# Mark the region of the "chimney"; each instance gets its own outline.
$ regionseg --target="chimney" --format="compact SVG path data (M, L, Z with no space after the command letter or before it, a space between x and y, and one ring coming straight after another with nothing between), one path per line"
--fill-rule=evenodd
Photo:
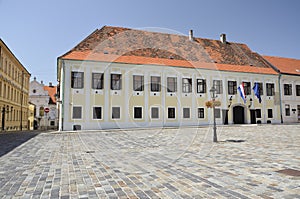
M43 85L43 81L41 81L42 86Z
M34 77L34 81L36 81L36 77Z
M49 87L52 87L52 82L49 82Z
M220 35L220 41L224 44L226 44L227 40L226 42L226 33L225 35L224 33Z
M190 30L189 33L189 39L190 41L194 41L193 32L193 30Z

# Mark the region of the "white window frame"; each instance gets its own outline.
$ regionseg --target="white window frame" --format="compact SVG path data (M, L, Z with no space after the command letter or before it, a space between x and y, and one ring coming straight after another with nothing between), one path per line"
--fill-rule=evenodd
M92 120L99 121L99 120L103 120L103 106L93 106L92 109L91 113L92 111ZM94 118L94 108L101 108L101 119Z
M144 116L143 118L143 107L141 106L134 106L133 109L133 115L132 115L134 120L143 120ZM135 118L135 108L141 108L141 118Z
M83 117L83 106L79 105L73 105L72 107L72 111L71 115L73 120L82 120L83 119L82 115ZM81 117L79 118L74 118L74 108L81 108Z

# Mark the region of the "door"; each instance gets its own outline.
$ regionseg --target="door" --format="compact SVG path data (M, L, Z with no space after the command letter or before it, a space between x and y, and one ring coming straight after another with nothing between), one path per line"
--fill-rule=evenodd
M236 106L234 107L233 108L233 123L236 124L244 124L244 107L240 106Z
M298 122L300 122L300 105L297 105L298 115Z
M251 124L256 124L256 110L250 110L250 114Z
M228 125L228 110L222 110L222 117L223 123L224 125Z

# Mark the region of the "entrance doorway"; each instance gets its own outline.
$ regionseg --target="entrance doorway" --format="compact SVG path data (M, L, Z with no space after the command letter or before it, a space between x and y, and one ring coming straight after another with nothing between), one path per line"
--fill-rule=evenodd
M233 108L233 123L236 124L243 124L245 123L244 118L245 120L244 113L244 107L240 106L236 106L234 107Z
M251 124L256 124L256 110L250 110L250 114Z

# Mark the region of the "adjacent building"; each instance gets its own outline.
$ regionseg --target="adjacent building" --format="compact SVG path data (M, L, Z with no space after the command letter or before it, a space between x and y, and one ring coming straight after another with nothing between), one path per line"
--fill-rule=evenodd
M45 86L43 82L44 81L38 82L36 78L34 76L34 80L30 82L30 88L29 101L33 104L35 105L34 126L35 129L39 129L43 130L50 129L57 129L58 125L58 114L56 104L56 86L53 86L52 83L49 83L49 86Z
M57 66L59 87L59 113L60 117L59 130L78 130L116 128L160 127L165 126L186 126L207 125L212 122L212 110L205 105L211 98L210 90L213 86L216 90L216 100L222 102L215 112L218 124L280 123L280 100L278 74L264 58L249 49L247 45L227 41L225 33L221 35L219 40L196 38L191 30L188 36L147 31L116 27L105 26L96 30L90 35L68 52L58 58ZM258 99L253 90L253 85L258 85L261 103ZM241 98L239 89L243 87L245 100Z
M264 56L265 59L273 65L276 71L280 74L279 76L281 96L281 101L282 119L284 123L300 122L300 60L296 59L277 57L268 56Z
M26 69L15 56L5 43L0 38L0 107L1 111L0 118L1 118L0 129L2 131L19 130L23 130L28 129L28 105L29 85L30 73Z

